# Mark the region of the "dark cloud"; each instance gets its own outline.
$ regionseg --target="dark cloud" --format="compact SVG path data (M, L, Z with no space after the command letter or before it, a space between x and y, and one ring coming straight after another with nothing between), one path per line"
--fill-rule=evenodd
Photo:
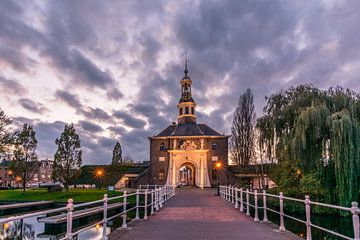
M64 102L71 107L78 109L82 108L82 105L79 99L78 100L78 96L72 94L67 91L59 90L57 90L55 94L56 98L58 98L62 101Z
M94 119L102 121L112 121L111 116L105 111L99 108L85 107L82 108L84 109L80 109L79 112L83 114L83 115L89 119Z
M134 128L144 128L146 124L147 123L143 120L135 117L131 114L126 113L122 111L114 111L113 114L113 116L117 118L122 120L123 124L124 124L127 126Z
M18 100L19 104L24 108L29 111L34 113L43 114L45 112L50 111L40 103L36 103L33 101L29 99L26 98L22 98Z
M83 130L91 132L98 133L103 131L103 128L100 126L91 122L82 120L83 121L79 121L78 124Z
M28 92L27 91L24 86L17 82L16 80L8 79L2 76L0 76L0 91L1 89L2 93L7 94L5 93L12 94L24 95Z

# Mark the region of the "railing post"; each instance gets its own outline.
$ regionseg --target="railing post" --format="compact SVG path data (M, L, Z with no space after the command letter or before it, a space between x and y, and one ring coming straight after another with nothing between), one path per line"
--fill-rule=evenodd
M238 208L238 189L239 188L235 187L235 208Z
M147 220L148 216L147 218L148 203L148 189L145 190L144 203L144 215L143 220Z
M153 215L154 213L154 190L151 190L151 210L150 214Z
M351 214L352 213L353 214L352 218L353 222L354 234L354 240L360 240L360 230L359 216L360 210L357 202L352 202Z
M246 189L246 215L249 216L250 216L249 205L249 189Z
M267 191L263 190L263 222L268 222L267 213L267 206L266 202L267 200L266 196L266 192Z
M155 210L158 211L159 209L159 190L155 185Z
M231 187L232 191L232 201L231 201L234 205L235 201L235 187Z
M139 214L139 189L137 189L136 192L136 215L135 220L139 220L140 219Z
M254 192L254 204L255 212L254 221L257 222L259 221L258 214L258 193L256 189Z
M310 240L312 239L311 228L311 212L310 205L311 203L309 195L305 195L305 203L306 219L306 240Z
M280 192L279 198L280 204L280 225L279 230L281 231L285 231L284 218L283 202L284 201L283 196L283 192Z
M72 236L72 229L73 213L73 199L68 199L67 208L67 230L66 237L68 240L72 240L73 239Z
M124 191L123 198L123 205L124 203L123 210L123 217L122 228L127 228L126 217L127 219L127 193L128 192Z
M108 200L108 195L106 194L104 194L103 203L104 201L103 217L103 236L102 240L106 240L108 239L107 236L106 226L107 224L107 216Z
M244 211L243 206L243 188L240 188L240 211L243 212Z
M160 208L164 207L163 206L163 187L160 187L159 192L160 197L159 200Z

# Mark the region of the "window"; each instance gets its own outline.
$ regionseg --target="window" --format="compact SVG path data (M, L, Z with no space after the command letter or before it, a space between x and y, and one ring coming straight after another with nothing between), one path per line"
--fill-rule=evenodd
M161 181L165 180L164 179L165 172L164 169L160 169L159 174L159 180Z
M159 161L165 161L165 157L159 157Z
M160 145L160 151L165 151L165 145L166 144L162 143Z
M212 161L218 161L218 156L212 156Z
M179 108L179 115L183 115L183 108Z
M194 115L194 107L191 107L191 114Z
M212 180L215 181L217 180L217 174L218 174L216 169L213 169L212 172L211 176L212 174Z
M217 144L218 143L214 142L212 144L212 150L217 150Z
M189 107L185 107L185 114L189 114Z

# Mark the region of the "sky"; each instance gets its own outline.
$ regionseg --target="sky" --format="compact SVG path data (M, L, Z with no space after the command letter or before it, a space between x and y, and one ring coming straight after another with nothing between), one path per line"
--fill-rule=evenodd
M73 123L82 140L83 164L107 164L111 162L112 151L116 141L120 141L124 156L129 156L136 161L149 160L149 141L147 137L154 135L176 120L177 112L176 105L180 97L180 80L183 75L184 63L184 51L188 53L190 75L193 81L193 96L197 104L197 122L207 124L222 133L229 134L234 111L240 94L250 87L254 93L257 116L261 116L266 96L299 84L313 84L322 89L338 85L360 92L360 30L360 0L343 1L333 0L324 1L302 0L297 1L259 0L203 0L160 0L98 1L88 0L66 1L16 1L2 0L0 4L0 107L13 121L13 128L19 128L25 123L32 124L36 131L39 158L52 158L56 150L55 139L62 133L65 123Z

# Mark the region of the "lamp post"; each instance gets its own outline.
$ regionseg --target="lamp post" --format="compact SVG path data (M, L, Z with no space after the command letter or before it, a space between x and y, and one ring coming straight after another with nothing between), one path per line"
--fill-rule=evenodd
M103 178L104 172L102 169L97 169L95 174L96 176L97 179L98 177L99 187L99 191L101 188L101 184L100 183L102 176Z
M220 162L216 162L215 166L217 174L217 196L220 196L220 192L219 177L219 173L222 166L222 163Z

